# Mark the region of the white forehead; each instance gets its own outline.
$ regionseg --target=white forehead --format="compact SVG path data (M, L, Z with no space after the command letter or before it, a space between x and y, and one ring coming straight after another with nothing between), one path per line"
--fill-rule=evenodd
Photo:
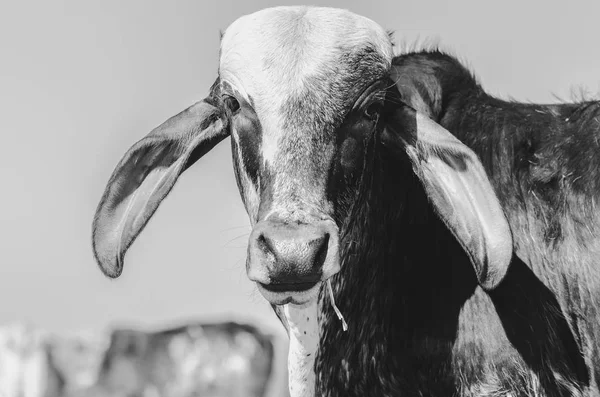
M392 44L388 34L381 26L369 19L346 10L322 7L295 6L269 8L239 18L228 27L221 41L220 74L222 79L231 83L244 95L269 94L283 91L288 94L292 94L298 89L302 88L302 77L314 75L317 70L338 59L340 55L353 49L358 51L368 45L390 64L393 56Z

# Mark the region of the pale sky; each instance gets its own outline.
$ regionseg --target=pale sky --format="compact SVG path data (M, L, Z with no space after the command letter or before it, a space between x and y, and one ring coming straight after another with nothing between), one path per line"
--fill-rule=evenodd
M126 150L158 124L205 96L217 73L219 33L239 16L270 6L296 3L284 1L197 0L11 1L0 0L0 110L1 117L0 172L0 323L18 320L28 321L51 330L100 329L112 324L155 326L196 318L234 316L279 326L274 314L246 277L244 263L249 224L236 187L231 162L229 138L187 171L128 253L122 277L113 281L102 276L92 257L90 237L93 214L112 170ZM600 92L600 1L481 1L362 1L316 1L312 4L348 8L394 30L397 42L434 39L469 63L489 93L525 101L554 102L554 94L567 99L582 87L592 96Z

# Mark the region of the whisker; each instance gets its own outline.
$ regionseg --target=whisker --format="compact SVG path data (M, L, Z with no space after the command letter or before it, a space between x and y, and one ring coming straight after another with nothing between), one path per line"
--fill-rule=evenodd
M250 235L250 233L245 233L241 235L240 235L229 240L223 245L226 246L227 246L233 242L245 237L249 237Z
M242 226L237 226L229 228L223 229L222 229L218 232L225 232L240 229L248 228L250 231L251 227L249 225L246 225Z

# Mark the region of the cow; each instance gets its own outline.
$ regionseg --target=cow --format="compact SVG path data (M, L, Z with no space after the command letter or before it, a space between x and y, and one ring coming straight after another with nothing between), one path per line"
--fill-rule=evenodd
M102 273L111 278L121 275L125 253L184 171L229 135L236 180L253 229L248 241L247 274L277 313L290 336L289 379L291 396L600 396L600 259L599 216L596 205L600 187L600 101L547 104L527 104L499 99L487 94L473 74L452 55L434 48L395 53L390 35L375 22L345 10L315 7L275 7L240 17L225 30L221 42L218 76L207 97L162 124L126 151L109 180L93 221L93 251Z
M116 328L111 332L109 346L103 357L95 385L71 393L70 397L98 397L102 396L141 397L184 397L203 396L226 397L265 397L273 379L274 341L270 335L249 324L234 322L197 322L155 331L147 331L135 328Z
M49 350L52 361L64 381L64 383L61 395L65 396L93 386L96 383L102 361L108 346L109 339L105 332L73 332L53 333L48 339Z

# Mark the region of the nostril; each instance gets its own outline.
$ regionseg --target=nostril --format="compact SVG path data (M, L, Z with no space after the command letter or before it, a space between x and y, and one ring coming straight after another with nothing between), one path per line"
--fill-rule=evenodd
M256 242L257 247L267 261L276 261L278 257L276 248L276 242L271 239L264 234L260 234L257 239Z
M318 268L322 267L326 259L328 251L329 240L330 236L327 232L323 238L319 239L319 243L317 243L321 245L317 248L316 254L315 252L314 267Z
M257 244L260 250L266 253L272 252L272 248L267 240L264 235L265 234L260 234L257 239Z

